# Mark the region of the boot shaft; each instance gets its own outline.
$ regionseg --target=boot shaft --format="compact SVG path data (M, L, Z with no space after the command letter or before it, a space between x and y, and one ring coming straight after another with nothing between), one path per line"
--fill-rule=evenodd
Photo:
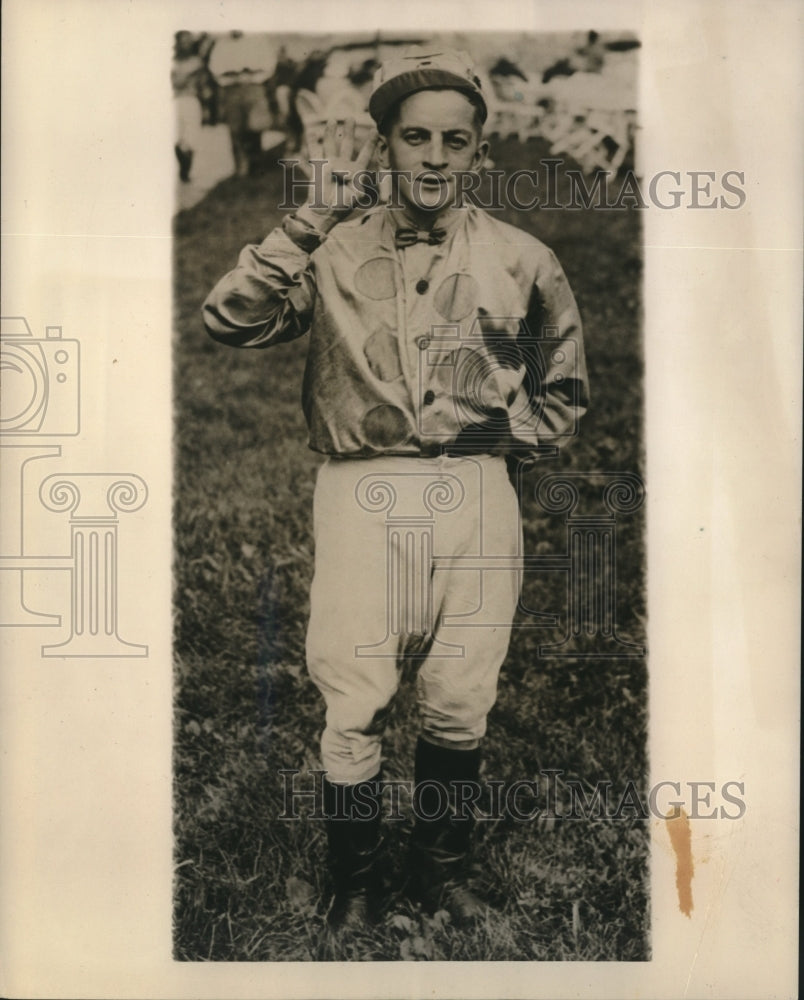
M354 785L336 785L324 779L324 803L330 867L338 885L349 885L357 881L369 878L376 861L380 846L381 800L381 777L377 777Z
M471 803L473 790L477 788L479 780L480 748L464 750L438 746L420 738L416 746L414 807L416 818L413 837L413 846L456 860L468 855L475 823L475 819Z
M327 917L330 929L335 933L359 931L375 921L378 909L381 845L380 827L381 813L381 779L379 775L373 779L353 785L335 785L324 779L324 806L328 844L328 863L335 892Z
M408 856L409 882L408 894L430 913L442 908L448 910L457 925L469 924L483 916L486 906L468 886L470 871L469 863L475 819L471 804L479 781L480 749L462 750L437 746L420 738L416 749L415 794L416 819Z

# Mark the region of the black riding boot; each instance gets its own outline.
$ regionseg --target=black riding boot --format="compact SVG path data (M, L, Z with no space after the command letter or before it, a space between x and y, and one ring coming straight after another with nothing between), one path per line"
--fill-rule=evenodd
M382 785L379 776L353 785L335 785L324 779L324 810L327 817L328 861L334 885L334 898L327 917L328 922L332 930L359 930L376 919L379 902L379 858L381 843L380 831Z
M415 762L415 804L416 818L409 858L411 895L432 913L441 908L448 910L456 924L467 923L479 918L487 908L468 886L470 853L475 822L471 807L467 805L459 811L459 783L464 782L478 783L479 779L480 749L464 750L437 746L420 737L417 744Z

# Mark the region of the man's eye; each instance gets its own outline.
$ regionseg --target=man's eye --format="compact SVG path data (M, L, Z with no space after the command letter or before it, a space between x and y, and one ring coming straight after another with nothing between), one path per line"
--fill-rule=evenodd
M461 149L465 148L467 144L467 140L461 137L452 137L447 141L451 148L456 149Z
M418 144L422 142L424 138L423 134L419 132L410 132L405 134L404 139L410 144Z

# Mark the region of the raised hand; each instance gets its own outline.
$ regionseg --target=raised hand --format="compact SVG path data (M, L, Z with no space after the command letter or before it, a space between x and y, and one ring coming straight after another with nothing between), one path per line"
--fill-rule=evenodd
M321 177L322 183L318 185L307 204L295 214L314 225L324 232L353 213L361 191L354 181L370 164L380 138L376 131L372 133L355 156L355 118L347 118L342 125L334 120L329 120L322 134L311 142L309 161L322 161L312 173Z

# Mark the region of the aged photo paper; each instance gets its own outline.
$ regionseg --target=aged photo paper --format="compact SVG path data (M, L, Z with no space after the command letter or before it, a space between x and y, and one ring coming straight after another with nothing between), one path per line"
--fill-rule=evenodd
M793 1L408 3L108 0L15 0L3 8L2 331L0 465L0 994L23 997L780 997L797 995L802 199L801 5ZM287 337L267 351L231 351L214 289L247 245L258 246L273 230L296 262L310 227L281 221L303 205L327 118L356 119L357 146L374 136L367 97L410 44L465 53L485 103L488 157L466 185L505 238L411 284L412 311L432 299L436 323L409 354L431 382L459 368L461 324L471 312L505 386L516 366L498 337L520 314L496 302L499 259L526 254L536 236L555 252L556 307L529 355L544 382L576 381L563 440L507 466L525 537L516 553L461 552L480 607L514 564L522 587L478 774L483 790L469 883L491 890L484 914L463 927L447 895L409 897L406 870L415 802L385 799L386 905L377 925L334 936L325 828L314 796L331 756L319 746L327 681L309 679L304 650L313 571L323 575L325 540L347 535L353 504L325 504L319 477L313 545L313 492L322 456L309 449L301 397L308 338ZM393 540L403 536L444 562L432 527L472 493L436 437L440 479L413 498L398 408L382 404L362 418L361 457L389 452L404 471L347 490ZM390 259L421 260L453 236L412 230L391 250L366 250L343 302L379 316L396 294ZM382 775L405 790L416 743L416 655L411 655L384 730ZM391 597L407 587L388 546L388 620L354 646L355 663L401 631ZM385 390L404 374L381 331L365 344L366 376ZM324 602L365 587L367 550L329 567ZM462 453L482 479L484 503L510 488L489 476L489 436ZM450 633L449 615L434 647L468 665L473 621ZM573 294L582 320L590 396L587 415L581 340L565 331ZM319 643L324 660L351 623L336 619ZM482 518L489 531L503 521L497 501ZM511 620L495 610L486 627L505 631Z

